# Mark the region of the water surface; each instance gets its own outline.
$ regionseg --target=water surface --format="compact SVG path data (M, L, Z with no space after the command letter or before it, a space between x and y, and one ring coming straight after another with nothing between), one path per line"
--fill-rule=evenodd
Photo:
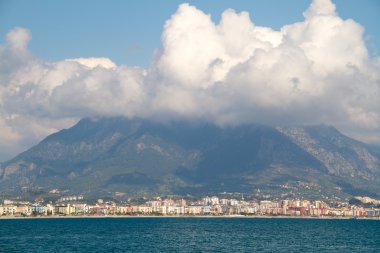
M0 219L0 252L380 252L380 220L343 220L321 219L281 219L273 218L269 219L255 218L80 218L44 219Z

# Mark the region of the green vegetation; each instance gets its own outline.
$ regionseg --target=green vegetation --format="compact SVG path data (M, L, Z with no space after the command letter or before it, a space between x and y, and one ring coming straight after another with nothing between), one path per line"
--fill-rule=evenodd
M82 194L89 197L104 196L116 198L153 196L169 194L190 194L197 195L227 192L258 194L260 198L273 197L306 197L311 199L328 198L348 198L353 195L378 196L380 191L380 164L377 149L373 151L370 147L342 135L336 129L326 126L319 126L296 128L279 128L257 125L248 125L231 128L221 128L211 125L188 125L184 123L174 123L165 125L137 119L133 120L122 118L105 118L96 120L84 119L70 129L61 131L48 137L36 146L3 164L2 168L11 168L0 177L0 190L5 193L24 195L30 198L41 196L54 200L58 195L49 193L53 189L58 189L61 194Z

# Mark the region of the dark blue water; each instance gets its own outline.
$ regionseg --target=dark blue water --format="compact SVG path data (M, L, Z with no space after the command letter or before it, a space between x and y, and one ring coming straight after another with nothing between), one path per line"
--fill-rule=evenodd
M0 252L161 252L380 252L380 220L334 220L300 219L260 219L238 218L73 218L75 219L30 219L0 220Z

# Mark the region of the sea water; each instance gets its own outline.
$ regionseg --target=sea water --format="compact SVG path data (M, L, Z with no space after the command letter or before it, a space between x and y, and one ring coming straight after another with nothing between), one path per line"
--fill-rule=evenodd
M43 218L39 219L0 219L0 252L143 252L380 252L380 220L319 219L269 218Z

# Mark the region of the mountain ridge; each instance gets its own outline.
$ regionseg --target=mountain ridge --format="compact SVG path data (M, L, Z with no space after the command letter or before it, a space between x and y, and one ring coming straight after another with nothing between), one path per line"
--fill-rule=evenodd
M253 124L222 128L209 124L189 124L182 122L163 124L147 120L116 118L84 118L71 128L62 130L47 137L35 146L12 159L2 164L0 171L0 190L4 192L17 193L22 191L37 190L47 192L55 188L74 194L94 195L98 194L114 196L118 193L129 195L182 194L199 194L225 192L238 192L251 193L259 190L273 196L280 196L285 194L337 196L345 197L358 193L378 197L380 188L380 156L367 145L345 136L333 127L324 125L296 127L275 127Z

